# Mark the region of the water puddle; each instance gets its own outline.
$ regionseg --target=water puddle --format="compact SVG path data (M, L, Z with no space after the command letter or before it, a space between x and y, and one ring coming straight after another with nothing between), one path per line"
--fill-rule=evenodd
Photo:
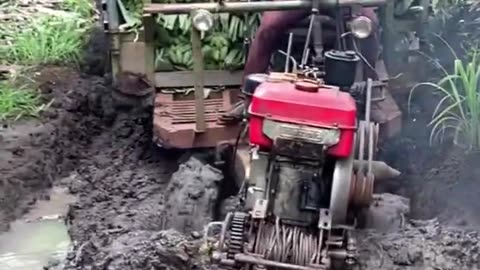
M56 187L51 190L49 201L39 201L31 211L21 219L16 221L11 224L11 229L7 232L0 234L0 270L42 270L44 266L53 262L60 262L64 260L70 246L70 240L67 229L62 218L67 212L69 204L75 201L75 197L68 194L67 189Z

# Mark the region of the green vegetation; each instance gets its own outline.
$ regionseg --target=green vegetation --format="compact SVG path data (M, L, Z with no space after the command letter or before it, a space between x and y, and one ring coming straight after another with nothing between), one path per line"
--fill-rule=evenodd
M42 64L74 62L78 61L80 57L83 44L83 35L85 31L75 18L53 17L40 17L35 19L31 19L29 28L12 34L12 38L14 42L11 46L6 47L4 51L4 58L9 62L26 65L35 65Z
M248 14L215 14L215 24L213 28L203 35L203 51L206 70L233 70L242 68L245 61L243 46L244 39L254 34L260 22L260 15L256 13ZM190 33L191 28L189 15L161 15L156 18L157 27L156 28L156 71L184 70L192 70L193 66ZM143 0L123 0L120 4L121 14L125 23L122 27L124 29L129 28L134 31L140 24L140 16L143 4ZM179 3L202 2L197 0L158 0L152 2L159 3Z
M434 90L434 96L438 101L433 112L432 119L428 125L431 129L430 138L430 144L448 139L452 139L455 144L476 151L480 150L480 57L477 50L480 39L478 28L478 19L480 12L478 3L466 0L439 0L435 2L434 16L430 21L430 31L433 35L430 41L432 51L425 55L434 65L440 77L432 82L425 82L415 85L410 93L409 104L415 90L421 87L426 87Z
M65 0L57 9L40 6L40 12L30 13L26 11L22 12L18 12L21 8L10 2L4 11L16 20L1 22L0 31L0 58L2 62L23 65L55 64L59 63L76 62L79 60L84 44L84 36L86 32L90 27L92 22L93 7L89 0Z
M454 71L449 75L445 69L445 76L435 83L421 83L415 86L412 91L421 86L426 86L433 87L440 98L438 103L434 111L431 122L428 125L432 127L430 139L431 144L438 139L443 139L444 135L449 135L453 136L454 143L465 146L468 148L480 149L480 94L478 90L478 86L480 82L480 60L475 53L468 62L457 59L455 60Z
M34 1L21 3L17 1L1 1L0 6L0 14L4 15L0 18L0 65L32 66L47 64L53 64L76 63L80 60L84 45L86 33L90 28L94 20L94 2L90 0L66 0L62 2ZM21 73L14 78L9 78L5 80L0 80L0 121L15 120L25 117L37 117L41 111L47 108L50 104L44 104L39 94L32 83L26 83L22 80L16 80Z
M259 18L257 14L240 17L236 15L228 14L217 14L214 28L204 35L202 48L205 64L205 68L211 70L232 70L242 68L245 60L243 45L244 38L254 31L259 22ZM192 50L190 39L190 19L188 15L165 15L159 17L157 21L159 25L157 32L156 53L156 69L165 71L172 70L193 70ZM249 24L252 28L247 27Z
M23 87L18 87L14 86L11 82L0 82L0 121L5 121L11 119L15 121L23 117L37 117L39 113L43 110L49 106L41 103L40 97L34 90Z

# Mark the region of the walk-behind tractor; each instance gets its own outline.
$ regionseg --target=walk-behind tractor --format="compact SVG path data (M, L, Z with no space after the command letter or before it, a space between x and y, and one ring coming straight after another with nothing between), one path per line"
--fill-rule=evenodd
M224 221L208 224L206 231L207 238L214 243L213 260L222 267L241 269L290 269L302 270L347 269L356 264L356 242L352 231L361 223L362 215L371 204L375 180L398 175L397 171L374 159L381 127L372 121L372 104L383 101L388 95L386 78L379 75L379 79L362 81L360 71L365 59L354 46L358 40L370 36L372 29L370 18L352 16L354 10L361 6L384 7L385 0L288 0L270 2L221 2L182 4L145 4L145 39L148 40L150 14L190 14L192 21L192 44L194 67L195 100L175 98L164 93L157 94L155 113L156 143L184 148L203 146L211 147L223 141L234 144L236 150L248 133L248 157L245 161L244 176L240 185L241 206L234 212L229 213ZM223 126L217 122L217 117L226 104L220 102L225 95L204 99L205 74L202 61L201 36L215 24L215 12L243 12L305 9L313 10L300 60L292 56L292 39L287 43L285 71L265 74L253 74L248 76L242 90L250 98L244 123L234 127ZM310 54L312 35L314 25L318 24L318 10L333 9L342 19L334 18L336 25L336 44L322 55ZM221 232L212 240L209 233L219 226ZM390 104L397 110L395 103L391 99ZM194 121L192 126L188 121L191 117Z

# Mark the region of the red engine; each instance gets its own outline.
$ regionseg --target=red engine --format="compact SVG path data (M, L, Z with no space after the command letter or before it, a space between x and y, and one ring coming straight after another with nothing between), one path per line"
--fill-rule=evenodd
M338 157L348 157L353 149L354 137L356 125L356 105L354 100L348 93L342 92L337 88L332 86L314 84L300 81L295 83L287 81L273 82L265 81L256 88L249 108L250 120L250 142L264 150L271 150L276 140L281 139L293 142L303 141L315 145L321 145L322 149L326 149L327 154Z

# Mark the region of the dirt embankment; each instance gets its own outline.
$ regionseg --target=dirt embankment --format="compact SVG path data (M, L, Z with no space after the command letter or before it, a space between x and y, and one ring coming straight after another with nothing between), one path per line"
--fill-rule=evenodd
M50 109L39 121L27 121L10 127L6 122L2 128L0 150L0 188L0 222L3 230L10 220L25 211L41 194L44 189L50 187L55 180L78 166L79 161L85 158L84 148L91 142L92 138L101 133L101 123L98 116L91 113L95 109L85 102L87 96L93 93L100 96L104 88L99 78L92 78L86 79L80 78L77 72L62 68L47 68L36 74L36 79L46 101L54 100Z
M477 165L480 161L480 154L466 151L448 142L438 142L430 143L430 127L427 126L437 103L434 96L426 89L420 94L415 95L409 108L407 99L409 95L400 95L396 96L397 101L401 107L403 114L403 128L400 135L383 144L381 152L381 158L403 173L400 177L385 184L380 189L402 195L411 199L411 217L418 219L427 219L437 217L443 225L456 226L477 229L480 222L480 215L477 210L480 206L480 201L476 199L480 194L478 187L480 183L480 170Z

